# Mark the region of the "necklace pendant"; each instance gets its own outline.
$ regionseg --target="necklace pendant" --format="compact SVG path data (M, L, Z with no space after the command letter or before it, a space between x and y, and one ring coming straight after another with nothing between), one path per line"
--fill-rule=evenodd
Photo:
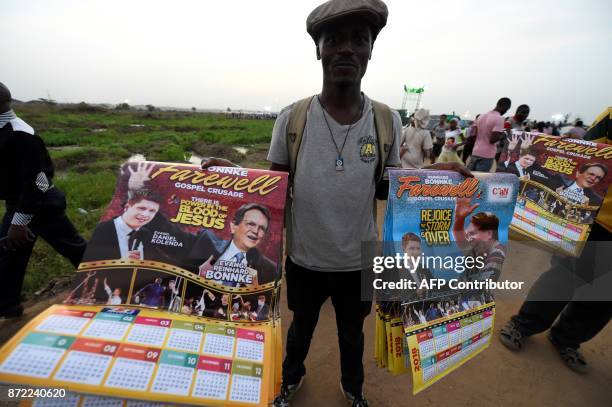
M344 162L342 157L340 156L338 156L335 161L335 167L336 171L343 171L344 169Z

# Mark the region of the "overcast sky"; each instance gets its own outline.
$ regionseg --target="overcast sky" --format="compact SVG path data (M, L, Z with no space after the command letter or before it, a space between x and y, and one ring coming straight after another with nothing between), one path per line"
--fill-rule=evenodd
M144 1L122 0L55 1L51 0L2 0L0 80L10 87L16 99L27 100L50 96L61 102L102 102L202 108L265 109L277 110L297 99L321 91L321 71L313 43L304 28L307 14L321 1L301 0ZM467 1L431 1L387 0L390 13L387 26L378 37L362 88L368 95L397 108L402 104L403 85L426 87L422 105L433 113L450 112L473 115L490 110L500 96L509 96L513 103L512 111L523 102L532 107L531 117L546 120L556 113L579 115L589 122L608 105L612 105L612 23L612 0Z

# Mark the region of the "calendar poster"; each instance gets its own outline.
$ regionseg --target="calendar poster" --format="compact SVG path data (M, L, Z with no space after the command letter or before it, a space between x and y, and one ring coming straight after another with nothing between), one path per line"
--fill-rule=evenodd
M386 256L405 255L410 261L403 262L398 272L416 284L417 290L405 290L400 301L405 302L424 297L439 297L453 287L445 286L425 290L422 281L434 279L456 279L470 281L475 280L498 279L505 259L509 225L511 221L518 190L518 179L509 174L475 173L473 178L465 178L457 172L422 170L389 169L390 189L383 231L383 251Z
M72 291L64 302L68 304L85 304L134 305L229 320L269 319L272 291L279 278L281 269L283 220L287 185L287 173L231 167L212 167L206 170L187 165L144 161L124 164L121 169L114 196L93 233ZM238 292L238 309L223 295Z
M0 350L0 382L62 387L79 394L162 402L214 405L264 405L271 401L280 387L280 370L282 350L279 310L280 276L282 256L282 238L287 182L287 173L239 168L215 167L205 170L189 165L142 161L122 165L114 196L96 228L76 275L74 284L62 305L50 308L25 327ZM85 404L107 403L94 398Z
M385 258L397 260L393 270L387 270L382 279L395 283L395 289L377 290L379 320L376 334L387 339L378 338L375 351L379 365L386 366L391 373L400 374L409 368L413 375L413 392L419 392L466 362L488 345L494 317L494 299L486 284L499 281L506 254L509 228L518 192L518 179L510 174L475 173L473 178L465 178L456 172L390 169L389 174L390 188L383 232L383 253ZM404 334L402 343L397 333L401 325Z
M578 256L588 235L612 180L612 146L584 140L566 139L535 133L514 131L508 137L507 148L503 152L497 165L497 171L511 173L517 176L520 181L519 193L511 228L524 237L542 242L551 249L573 256Z
M404 328L413 380L413 393L415 394L423 390L459 367L489 346L491 339L495 310L494 302L478 305L473 308L432 321ZM405 312L414 312L413 306L406 308Z
M54 405L68 405L73 398L86 400L86 405L124 405L122 399L132 399L157 403L171 402L193 405L226 405L231 404L265 406L273 398L277 372L274 363L277 351L275 328L268 322L254 322L236 327L233 323L169 313L162 311L118 306L54 305L31 321L0 350L0 381L10 383L64 389L70 394L54 401L62 403ZM33 405L53 405L54 399L40 399L33 401Z

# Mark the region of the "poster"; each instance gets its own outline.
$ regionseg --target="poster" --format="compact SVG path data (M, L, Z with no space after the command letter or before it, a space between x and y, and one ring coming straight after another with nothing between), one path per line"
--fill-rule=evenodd
M551 249L572 256L578 256L588 235L612 180L610 169L612 162L612 146L583 140L566 139L535 133L514 131L508 137L507 147L500 157L496 171L511 173L520 178L519 194L511 228L524 238L535 240L542 243Z
M378 292L386 299L377 305L384 317L386 309L392 320L400 318L403 324L404 336L404 366L412 370L414 394L418 393L463 364L489 345L493 325L495 305L490 289L499 282L506 253L509 227L518 191L518 178L509 174L474 173L475 178L465 178L456 172L389 169L390 188L383 233L384 237L383 254L398 259L395 268L387 272L386 278L398 283L403 289ZM403 371L396 358L387 358L387 364L392 361L393 371ZM386 354L396 353L401 344L395 339L395 347ZM383 324L377 324L377 330L389 335ZM376 354L381 354L382 343L377 342ZM391 323L391 337L396 337Z
M28 324L0 350L0 381L4 382L66 388L69 392L160 402L215 405L266 405L273 399L280 382L280 361L275 354L281 346L278 301L282 255L283 216L288 174L268 171L223 167L214 167L204 171L195 166L166 163L139 162L125 164L121 169L114 197L94 231L72 287L62 304L49 309Z

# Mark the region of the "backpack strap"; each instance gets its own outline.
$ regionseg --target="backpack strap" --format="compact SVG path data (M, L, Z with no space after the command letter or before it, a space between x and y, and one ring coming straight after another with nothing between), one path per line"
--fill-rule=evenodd
M378 184L383 178L385 166L391 151L391 148L394 142L392 110L387 105L373 100L371 100L373 106L374 120L378 140L379 152L379 161L375 179Z
M285 209L285 227L286 231L285 238L285 252L287 256L291 251L292 242L291 235L291 227L293 219L292 209L293 183L297 166L297 159L307 119L307 113L312 100L315 96L310 96L294 103L291 108L286 129L286 141L290 171L289 172L289 189Z
M292 106L287 125L286 134L286 141L288 152L289 165L290 169L289 176L290 186L292 183L297 165L297 158L306 123L308 110L314 95L295 102Z

